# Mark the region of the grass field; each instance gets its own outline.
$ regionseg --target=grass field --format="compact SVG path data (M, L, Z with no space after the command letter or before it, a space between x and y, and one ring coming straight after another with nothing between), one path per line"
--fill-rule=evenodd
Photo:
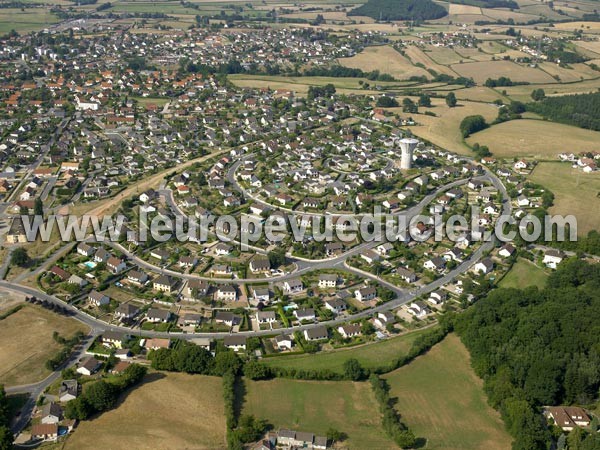
M300 95L305 95L308 91L309 86L322 86L329 83L334 84L338 93L371 94L377 91L364 89L358 84L361 80L370 84L389 85L389 83L383 82L373 82L365 79L357 78L321 77L296 77L276 76L235 74L237 75L229 75L228 78L232 83L239 87L256 88L287 89L295 92ZM398 83L391 83L396 85Z
M546 187L554 193L555 197L554 206L550 208L550 213L564 215L573 214L577 218L578 228L578 234L582 235L593 229L598 229L600 222L600 199L598 195L600 191L600 173L585 174L571 167L568 163L544 162L537 165L529 178L533 181Z
M454 64L450 66L454 71L465 77L471 77L478 83L483 83L489 78L497 79L502 76L508 77L514 81L526 81L532 83L551 83L556 81L551 76L541 70L517 64L511 61L483 61L481 62L472 62L461 64ZM468 53L464 54L468 56L475 56ZM465 49L460 49L462 54Z
M27 305L15 313L0 321L0 370L0 383L8 386L32 383L41 380L50 373L45 367L45 361L54 355L62 347L53 340L52 335L55 330L65 337L70 337L78 330L87 332L86 328L81 324L73 319L68 319L38 307Z
M458 75L447 66L442 65L437 63L430 58L429 54L425 53L421 49L414 45L408 45L405 50L407 57L415 64L419 63L422 64L429 69L433 69L438 73L443 73L455 77Z
M560 152L573 152L592 151L597 150L600 142L600 133L576 127L547 121L522 119L506 122L496 125L470 136L466 141L470 144L477 143L488 146L494 155L504 157L535 157L545 159L555 159Z
M528 85L523 85L508 87L504 87L499 89L506 91L508 96L512 99L527 102L531 101L531 93L533 89L538 88L545 89L546 95L551 96L555 94L559 95L581 93L596 92L598 88L599 82L598 80L586 80L578 82L558 84L560 83L544 84L534 86Z
M29 8L24 10L13 8L0 9L0 34L4 34L12 30L22 33L33 31L41 30L59 21L59 19L46 8Z
M427 439L426 448L437 449L459 449L504 450L510 447L511 438L506 432L498 413L488 405L482 387L482 382L471 369L469 354L457 336L449 335L445 340L411 363L385 376L390 385L392 397L397 397L396 407L403 420L414 432L416 436Z
M339 59L339 63L344 66L353 68L357 68L367 72L375 70L379 70L382 73L386 73L391 75L397 79L407 79L412 76L426 76L429 80L432 76L424 69L414 66L410 60L399 53L390 46L377 46L373 47L368 47L360 53L352 57Z
M489 104L477 102L459 101L459 106L452 108L447 107L444 99L432 99L432 105L435 105L430 110L438 116L436 117L424 115L412 116L419 124L410 128L413 133L421 138L426 139L439 146L458 153L472 155L472 151L464 144L459 128L460 123L465 116L480 114L485 117L488 122L494 119L497 115L497 107ZM403 117L408 117L408 114L401 113L401 107L396 110Z
M500 287L505 288L516 288L521 289L530 286L536 286L540 289L544 287L548 275L544 270L533 263L525 259L519 259L512 267L510 271L504 276L499 284Z
M407 353L417 336L423 333L423 331L414 331L398 337L375 343L349 349L338 350L310 355L285 356L269 358L265 358L261 361L267 365L273 367L281 367L289 369L295 369L318 370L328 369L337 372L342 372L343 368L343 363L350 358L356 358L364 367L371 368L378 366L387 361L391 361L394 358Z
M246 391L243 413L268 420L276 429L285 428L325 435L329 428L334 428L348 435L348 439L343 443L343 447L355 450L368 449L384 450L397 448L393 442L387 438L381 427L381 419L376 402L369 383L314 381L305 381L282 379L276 379L268 381L245 381Z
M116 409L109 411L92 420L81 422L75 432L66 442L65 449L104 448L115 450L124 449L221 449L226 448L225 434L226 429L222 396L222 378L204 376L170 373L166 376L154 374L147 375L147 382L128 393L124 399Z

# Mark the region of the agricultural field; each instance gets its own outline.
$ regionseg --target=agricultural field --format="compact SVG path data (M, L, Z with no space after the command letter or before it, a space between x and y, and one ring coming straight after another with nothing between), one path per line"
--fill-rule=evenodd
M314 354L310 354L283 356L269 358L265 358L261 361L266 365L273 367L280 367L288 369L307 370L322 370L327 369L337 372L342 372L343 368L343 363L350 358L356 358L365 368L374 368L386 361L390 361L399 356L407 353L415 339L425 331L413 331L398 337L375 343L363 345L358 347Z
M407 57L415 64L419 63L424 65L426 68L435 70L436 72L446 74L455 77L458 75L448 67L440 64L438 64L431 59L428 54L424 53L421 49L413 45L405 47L405 52Z
M392 398L397 398L396 408L403 420L414 432L417 437L426 439L426 448L445 449L471 449L502 450L510 448L511 439L505 430L499 414L488 405L482 386L482 382L471 369L468 351L457 336L449 335L446 339L410 364L384 376L390 385Z
M416 121L418 125L410 127L411 132L422 139L426 139L439 146L458 153L472 155L471 150L465 145L461 134L459 128L460 123L465 116L480 114L490 121L497 117L497 107L490 104L478 102L460 101L457 107L453 108L448 108L445 103L445 99L432 99L433 108L420 108L423 112L427 110L434 112L436 117L421 114L413 117ZM394 110L402 117L407 117L411 114L402 113L400 107Z
M94 419L81 422L76 431L67 441L64 450L87 448L134 449L178 448L211 449L216 450L226 448L226 429L221 378L204 376L172 373L165 375L152 373L147 375L144 383L125 395L120 404L113 410L106 412Z
M281 89L287 89L293 91L299 95L305 95L308 91L309 86L322 86L329 83L334 84L338 93L373 94L375 91L363 89L359 83L361 80L370 84L389 85L389 83L383 82L373 82L365 79L357 78L316 77L294 77L278 76L237 74L235 75L229 75L228 78L232 83L239 87ZM398 84L391 82L393 84Z
M431 75L424 69L414 66L410 60L402 55L390 46L375 46L373 47L368 47L360 53L352 57L339 59L339 63L343 66L360 69L367 72L375 70L379 70L382 73L386 73L391 75L397 79L407 79L413 76L424 76L430 79Z
M565 83L561 84L556 82L551 84L523 85L508 87L497 88L506 92L511 99L526 102L531 101L531 91L538 88L544 89L547 96L596 92L598 88L599 81L596 79L570 83Z
M73 319L66 318L36 306L26 305L23 308L0 321L0 340L3 344L0 348L0 383L9 386L26 384L39 381L51 373L45 367L45 362L61 349L60 345L53 340L52 336L54 331L58 331L62 337L71 337L78 331L88 332L87 328ZM15 336L20 336L16 340Z
M552 191L555 196L554 205L550 209L550 214L560 214L564 215L573 214L577 219L579 235L584 235L592 229L597 229L600 219L600 182L600 173L585 174L578 170L571 168L570 164L557 162L543 162L538 164L529 177L533 182L541 184Z
M276 379L267 381L245 381L245 402L243 406L242 414L251 414L259 418L266 419L276 429L285 428L325 435L330 427L347 434L348 438L343 444L344 447L354 449L373 449L384 450L397 448L393 442L386 436L381 426L381 419L376 401L368 382L358 382L306 381L283 379Z
M508 77L514 81L526 81L532 83L551 83L556 81L550 75L540 70L526 66L517 64L511 61L479 61L460 64L454 64L450 66L454 71L465 77L472 78L478 83L483 83L489 78L497 79L502 76ZM466 52L465 56L474 56ZM460 49L462 55L464 49Z
M545 286L548 275L544 270L533 263L525 259L519 259L512 267L510 271L504 276L499 284L500 287L505 288L513 288L522 289L531 286L536 286L541 289Z
M28 8L24 10L13 8L0 9L0 34L4 34L14 29L16 31L20 33L27 33L31 31L37 31L48 27L59 21L58 17L50 13L49 8Z
M541 120L521 119L498 124L470 136L466 141L471 145L477 142L482 145L487 145L495 156L502 157L532 157L544 159L555 159L560 152L571 152L578 153L584 151L597 151L600 140L600 132L588 130L572 126Z

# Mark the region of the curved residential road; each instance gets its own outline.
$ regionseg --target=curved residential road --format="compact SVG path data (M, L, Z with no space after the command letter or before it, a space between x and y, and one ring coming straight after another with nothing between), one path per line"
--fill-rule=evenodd
M226 284L240 284L258 282L281 282L298 276L309 271L343 266L344 261L348 258L357 255L363 251L377 246L384 242L380 235L374 239L360 244L335 257L320 259L308 259L293 257L287 257L290 261L295 263L298 268L294 271L284 275L265 278L245 278L241 279L215 278L191 274L183 274L179 272L157 266L142 259L118 243L111 242L104 243L118 250L127 256L129 260L149 271L189 280L194 279ZM440 194L453 188L467 183L468 179L460 179L442 186L434 192L427 195L417 204L405 210L389 214L389 216L404 217L407 225L416 216ZM171 194L166 196L168 202L176 216L185 217L184 212L177 206ZM495 176L488 174L475 178L494 183ZM347 269L352 272L352 267Z

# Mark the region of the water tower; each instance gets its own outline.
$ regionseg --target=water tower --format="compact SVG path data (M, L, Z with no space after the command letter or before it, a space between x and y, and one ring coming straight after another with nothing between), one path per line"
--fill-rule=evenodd
M400 140L401 154L401 161L400 168L406 170L411 168L413 156L413 152L419 142L417 139L411 138L404 138Z

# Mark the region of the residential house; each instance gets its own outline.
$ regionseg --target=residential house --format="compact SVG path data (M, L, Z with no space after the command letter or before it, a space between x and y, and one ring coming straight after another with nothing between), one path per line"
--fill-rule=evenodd
M136 270L132 270L127 273L127 279L129 282L139 286L142 286L147 282L149 278L147 274L141 271Z
M220 301L232 302L237 300L237 292L236 288L232 285L224 284L226 285L219 285L216 292L215 298Z
M249 266L250 270L254 273L267 272L271 269L270 264L268 257L256 255L250 262Z
M65 403L74 399L78 397L79 393L79 384L77 380L73 379L63 380L59 388L58 397L59 401Z
M234 351L237 352L246 350L246 342L247 338L244 336L234 335L230 335L225 337L223 342L225 347Z
M276 345L279 350L291 350L293 347L293 343L292 336L290 335L283 334L281 335L276 336L275 341Z
M117 274L123 272L127 266L126 267L125 262L120 259L113 256L111 256L106 262L106 268L113 274Z
M175 286L175 280L169 276L165 275L161 275L153 281L153 289L157 291L166 293L170 294Z
M330 300L326 300L325 303L325 308L331 311L336 315L346 311L347 307L347 303L344 300L340 299L332 299Z
M88 298L89 302L93 305L98 307L104 305L108 305L110 302L110 297L105 294L99 292L95 290L93 290L89 293Z
M58 438L58 424L54 423L55 424L36 424L32 426L31 431L31 439L35 440L50 441L56 441Z
M304 321L314 321L316 318L315 312L313 308L307 308L303 309L296 309L293 313L297 320L301 322Z
M337 284L338 280L338 276L335 274L320 274L319 277L318 284L319 288L323 289L330 288L335 288Z
M256 319L259 324L270 323L268 324L273 323L277 321L277 319L275 311L257 311L256 315Z
M223 311L217 311L215 314L215 323L220 324L224 324L231 327L237 325L241 323L241 317L236 315L231 312Z
M96 252L95 248L89 245L84 242L81 242L77 247L77 253L83 256L87 257L91 257Z
M90 376L98 371L102 364L102 363L93 357L88 357L80 363L78 368L77 368L76 372L86 376Z
M193 279L189 279L186 286L184 290L184 300L189 301L195 301L202 297L204 297L208 294L209 286L207 282L203 280Z
M345 325L339 326L337 330L344 338L349 338L361 335L362 334L362 330L360 324L347 324Z
M122 349L124 344L126 343L129 338L129 336L123 333L109 330L106 330L103 334L101 339L104 346L117 348L118 349Z
M305 330L303 331L304 336L307 341L312 341L323 340L328 339L328 332L326 326L317 326L317 327Z
M298 278L294 278L294 279L287 280L285 281L283 286L284 290L285 293L292 294L296 293L301 292L304 288L302 281Z
M63 412L62 408L58 403L50 402L43 406L41 413L41 424L58 424L62 420L63 416Z
M416 301L411 303L408 309L408 312L417 318L421 319L425 317L430 311L424 303L420 301Z
M146 318L148 322L153 323L167 323L172 319L172 315L169 311L161 309L155 308L150 308L146 313Z
M515 253L516 249L511 244L507 243L503 246L502 246L498 252L498 255L504 258L507 258L511 256Z
M489 258L485 258L477 262L474 266L474 272L482 274L486 274L490 273L493 269L494 265L493 261Z
M114 313L114 317L122 321L127 320L131 320L139 314L139 308L131 304L127 303L121 303L116 309Z
M556 426L567 432L572 431L576 426L585 427L589 426L591 422L589 416L582 408L573 406L569 407L561 406L555 407L545 407L545 415L549 418L553 420Z
M564 253L558 250L550 249L545 252L543 260L543 264L552 269L556 269L558 265L562 262L565 257Z
M377 291L375 287L371 286L367 286L356 290L354 291L355 297L358 300L362 302L373 300L377 297Z
M374 325L381 329L385 329L389 324L393 324L395 320L395 316L389 311L385 311L381 312L378 312L374 320Z

